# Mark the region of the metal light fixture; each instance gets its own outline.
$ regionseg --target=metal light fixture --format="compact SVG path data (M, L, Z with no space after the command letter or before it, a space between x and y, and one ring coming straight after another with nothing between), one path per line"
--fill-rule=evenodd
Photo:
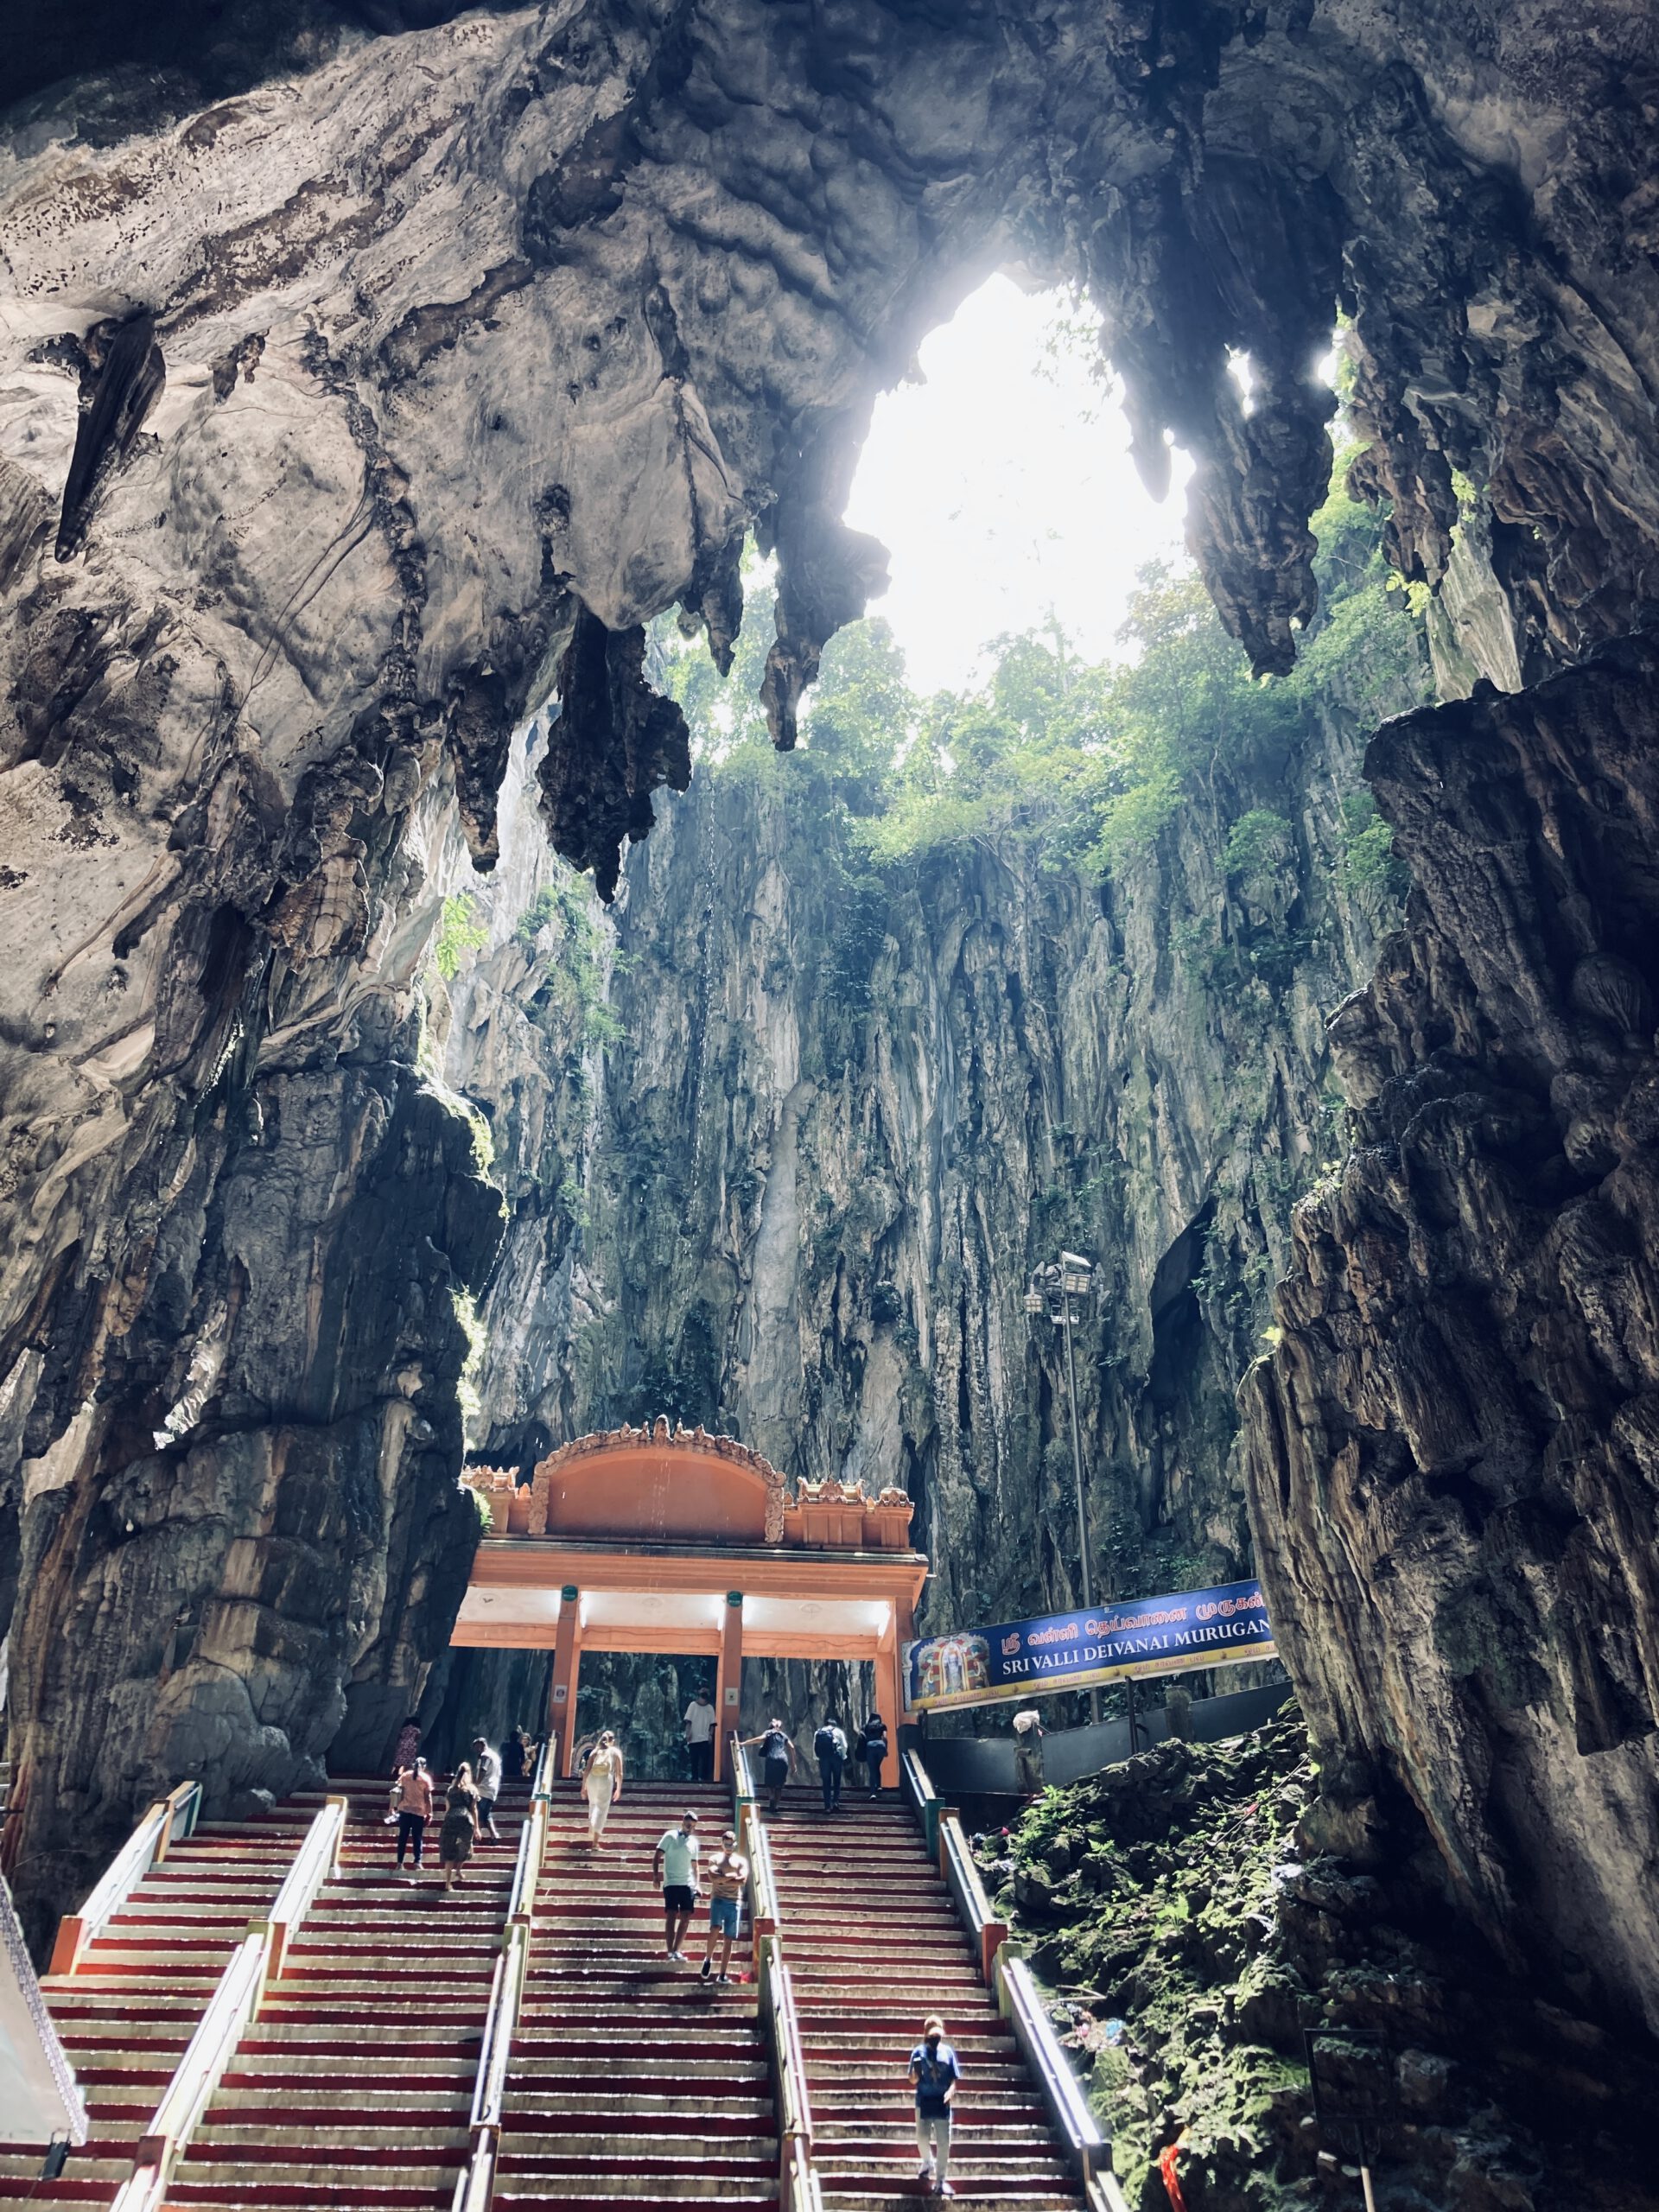
M1073 1328L1084 1316L1073 1309L1077 1301L1091 1299L1094 1281L1094 1266L1085 1256L1063 1249L1058 1258L1033 1268L1024 1300L1025 1312L1033 1319L1046 1315L1063 1334L1065 1353L1084 1608L1092 1609L1094 1598L1076 1383ZM1099 1691L1096 1687L1090 1691L1090 1717L1095 1723L1100 1719ZM1131 1750L1134 1746L1134 1723L1131 1713Z

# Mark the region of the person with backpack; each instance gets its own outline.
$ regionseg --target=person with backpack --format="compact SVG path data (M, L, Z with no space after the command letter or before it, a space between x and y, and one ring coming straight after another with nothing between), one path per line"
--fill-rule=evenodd
M925 2021L923 2038L910 2054L908 2080L915 2094L917 2143L921 2162L918 2180L932 2192L948 2199L956 2194L946 2178L950 2149L953 2107L962 2076L955 2050L946 2042L944 2021L936 2014Z
M887 1725L881 1714L877 1712L873 1713L860 1730L856 1745L857 1756L866 1765L871 1796L880 1796L882 1784L882 1771L889 1750Z
M814 1755L818 1765L825 1814L838 1810L847 1756L847 1738L839 1726L827 1720L817 1730L813 1745Z
M767 1729L753 1738L741 1740L741 1748L761 1746L764 1784L768 1793L768 1813L774 1817L780 1812L783 1791L797 1761L794 1744L780 1719L774 1717L769 1723Z

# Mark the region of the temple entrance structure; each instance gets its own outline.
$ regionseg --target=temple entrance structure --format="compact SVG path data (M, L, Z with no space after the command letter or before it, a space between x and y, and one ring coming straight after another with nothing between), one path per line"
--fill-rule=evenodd
M654 1425L584 1436L548 1455L525 1484L506 1470L469 1469L462 1478L488 1508L490 1522L451 1640L455 1646L552 1649L555 1660L547 1725L558 1734L562 1771L571 1771L577 1688L583 1651L704 1656L715 1661L715 1777L723 1770L726 1733L739 1722L744 1657L874 1662L876 1697L895 1755L904 1706L900 1661L928 1569L926 1558L910 1548L911 1500L896 1488L869 1497L860 1484L800 1482L791 1495L778 1469L734 1439L670 1427L660 1417Z

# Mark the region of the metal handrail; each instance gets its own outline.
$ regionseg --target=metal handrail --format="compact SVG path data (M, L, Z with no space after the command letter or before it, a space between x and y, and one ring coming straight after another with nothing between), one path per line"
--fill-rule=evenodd
M761 2021L776 2086L779 2114L780 2178L788 2179L801 2167L811 2169L813 2130L810 2102L791 1980L776 1935L762 1937L759 1945Z
M550 1800L553 1783L557 1776L559 1737L556 1729L549 1732L541 1741L531 1777L531 1802Z
M224 1970L192 2037L136 2150L133 2171L112 2200L111 2212L156 2212L194 2133L238 2046L259 2011L269 1983L281 1965L276 1909L283 1910L282 1944L293 1936L334 1861L347 1801L331 1797L309 1825L282 1885L270 1917L250 1921L244 1938Z
M913 1748L904 1751L900 1757L900 1785L924 1830L929 1856L938 1857L938 1825L942 1806L918 1753Z
M340 1851L349 1812L349 1802L345 1796L330 1796L311 1823L267 1916L271 1934L266 1979L274 1980L283 1973L288 1942L325 1882L337 1873Z
M1111 2167L1103 2165L1090 2176L1085 2189L1085 2198L1090 2212L1130 2212L1128 2201Z
M729 1733L732 1784L734 1812L740 1812L745 1803L753 1801L757 1795L747 1749L734 1729Z
M939 1853L942 1867L965 1922L976 1936L995 1920L957 1814L946 1809L939 1820Z
M757 1929L776 1929L780 1916L769 1836L765 1827L750 1806L745 1806L741 1818L741 1843L749 1860L753 1918Z
M982 1974L988 1985L994 1980L994 1961L1008 1932L1007 1923L994 1916L959 1819L955 1812L945 1808L938 1821L938 1853L940 1864L963 1918L975 1941L979 1955Z
M508 1929L496 1961L468 2126L473 2132L499 2129L503 2109L506 2074L527 1973L530 1937L529 1929L522 1923Z
M530 1813L521 1826L518 1849L508 1902L506 1917L507 1931L515 1924L527 1925L531 1918L544 1857L549 1819L549 1802L544 1799L532 1799Z
M557 1773L558 1735L551 1731L542 1743L532 1777L530 1813L521 1827L518 1852L482 2037L468 2125L472 2145L452 2194L452 2212L490 2212L495 2182L507 2075L528 1973L535 1900L543 1865L550 1818L551 1789Z
M193 1834L202 1800L201 1784L193 1781L179 1784L164 1798L151 1804L75 1915L66 1915L59 1924L48 1972L53 1974L71 1974L78 1971L90 1945L145 1876L164 1859L172 1844Z
M134 2170L112 2200L111 2212L151 2212L161 2204L175 2170L237 2047L257 2012L267 1978L271 1933L268 1923L252 1923L225 1971L135 2154Z
M1036 2075L1052 2123L1080 2166L1085 2187L1109 2171L1109 2162L1100 2164L1109 2145L1087 2102L1039 1999L1026 1963L1004 1949L998 1955L996 1980L1001 2008L1012 2023L1016 2040Z

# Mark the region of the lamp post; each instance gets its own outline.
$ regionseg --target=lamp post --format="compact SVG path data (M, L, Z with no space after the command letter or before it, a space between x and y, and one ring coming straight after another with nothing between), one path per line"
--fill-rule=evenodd
M1093 1265L1084 1256L1063 1250L1058 1259L1033 1268L1024 1301L1026 1313L1034 1319L1046 1315L1061 1331L1065 1346L1074 1473L1075 1499L1080 1551L1082 1595L1085 1610L1093 1608L1094 1598L1075 1374L1073 1326L1081 1315L1073 1313L1073 1300L1089 1300L1093 1291ZM1099 1691L1096 1687L1090 1691L1091 1720L1097 1723L1100 1718ZM1134 1721L1131 1714L1131 1751L1134 1746Z

